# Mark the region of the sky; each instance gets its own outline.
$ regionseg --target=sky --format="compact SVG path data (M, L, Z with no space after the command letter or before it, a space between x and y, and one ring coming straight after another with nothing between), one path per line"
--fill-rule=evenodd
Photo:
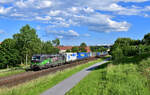
M129 37L133 39L137 39L141 40L145 34L150 33L150 0L0 0L0 42L7 38L12 38L13 34L18 33L22 26L29 24L31 27L36 29L39 37L42 41L55 40L53 39L59 38L61 42L61 45L78 45L84 41L87 45L100 45L109 44L107 45L113 44L116 39L120 37Z

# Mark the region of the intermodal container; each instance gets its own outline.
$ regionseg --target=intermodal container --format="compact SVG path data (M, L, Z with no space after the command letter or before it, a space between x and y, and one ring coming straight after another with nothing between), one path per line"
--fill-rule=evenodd
M77 59L81 59L88 58L88 53L84 52L80 52L78 53L77 54Z

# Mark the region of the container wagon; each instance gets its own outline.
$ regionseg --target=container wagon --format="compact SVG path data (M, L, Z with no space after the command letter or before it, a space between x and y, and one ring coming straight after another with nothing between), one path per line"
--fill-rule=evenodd
M77 53L65 53L64 56L65 54L66 62L69 62L77 60Z
M81 52L77 53L77 59L79 60L83 59L88 58L88 53L84 52Z

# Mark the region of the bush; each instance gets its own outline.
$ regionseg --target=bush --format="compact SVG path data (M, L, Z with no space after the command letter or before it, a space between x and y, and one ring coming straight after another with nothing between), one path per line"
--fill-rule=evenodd
M119 60L123 59L124 55L123 56L123 52L121 48L116 48L112 53L112 58L115 62L119 62Z

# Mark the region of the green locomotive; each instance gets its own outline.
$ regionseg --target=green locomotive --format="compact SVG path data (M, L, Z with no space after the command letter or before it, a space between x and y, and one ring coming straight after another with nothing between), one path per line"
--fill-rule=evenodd
M65 56L61 54L51 55L45 55L41 54L43 55L33 55L32 57L31 64L30 68L33 70L35 70L48 69L46 68L57 66L65 63L66 59L65 61Z

